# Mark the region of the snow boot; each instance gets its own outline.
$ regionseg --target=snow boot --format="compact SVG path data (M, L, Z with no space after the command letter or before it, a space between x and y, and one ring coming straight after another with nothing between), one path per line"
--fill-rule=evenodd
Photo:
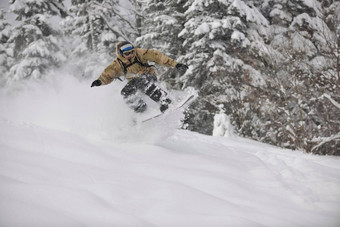
M170 105L172 101L170 100L172 99L167 98L163 100L159 103L161 104L160 106L160 110L163 114L169 107L169 103Z

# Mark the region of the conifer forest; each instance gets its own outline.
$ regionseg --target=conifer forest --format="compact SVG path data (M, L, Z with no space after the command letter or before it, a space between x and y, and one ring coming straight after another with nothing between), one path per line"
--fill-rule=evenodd
M119 41L128 40L137 47L157 50L190 67L184 74L172 68L156 66L159 82L165 84L169 91L193 88L198 92L198 97L187 110L182 128L212 136L217 115L223 114L237 135L284 148L325 155L340 155L340 1L334 0L38 0L1 0L0 11L0 89L11 87L15 90L18 83L29 80L44 80L49 77L56 77L66 71L81 80L91 81L97 78L106 66L116 58L116 46Z

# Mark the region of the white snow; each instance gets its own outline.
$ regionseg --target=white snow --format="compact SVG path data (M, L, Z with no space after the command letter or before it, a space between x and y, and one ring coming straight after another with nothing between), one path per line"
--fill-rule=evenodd
M223 105L220 105L220 112L214 116L214 127L212 135L214 136L227 137L232 137L234 136L233 127L230 121L230 117L226 114L225 113L223 109Z
M235 42L239 42L241 43L240 46L245 48L250 46L251 44L251 42L247 39L243 33L236 30L232 32L231 39L232 43Z
M212 137L177 129L177 125L172 122L153 121L148 124L133 126L132 119L135 115L125 105L119 94L124 83L116 82L104 87L90 88L91 81L79 81L68 75L49 78L45 83L26 82L10 91L0 90L0 226L134 226L270 226L340 226L340 157L318 156L294 151L279 149L272 146L237 137Z
M238 0L234 0L228 10L228 12L232 13L233 12L239 12L240 15L246 17L247 21L249 21L260 25L267 26L269 25L269 23L265 17L255 8L251 8L248 6L242 1Z
M195 31L194 33L195 35L199 35L209 33L210 29L208 24L204 22L205 23L203 23L200 25L198 27Z
M46 47L46 42L45 42L41 39L34 41L23 51L23 54L27 56L37 56L41 57L50 56L51 54L47 46Z
M292 20L292 16L287 12L281 10L281 6L278 10L278 8L274 8L270 13L270 17L274 18L278 18L277 17L286 22L287 22Z

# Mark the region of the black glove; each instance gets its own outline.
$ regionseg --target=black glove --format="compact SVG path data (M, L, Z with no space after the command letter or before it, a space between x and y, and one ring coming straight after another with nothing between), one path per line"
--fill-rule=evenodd
M189 67L186 65L180 63L179 62L176 66L177 69L182 71L186 71Z
M99 86L103 83L101 81L97 79L98 80L96 80L92 83L91 87L98 86Z

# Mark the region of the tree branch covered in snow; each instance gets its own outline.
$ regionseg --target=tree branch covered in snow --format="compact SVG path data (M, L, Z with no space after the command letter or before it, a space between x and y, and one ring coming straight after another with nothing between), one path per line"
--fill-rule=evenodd
M320 148L327 143L329 143L333 141L339 141L340 139L340 132L339 134L329 137L316 139L317 142L321 140L321 142L320 142L310 150L313 152L314 152ZM324 152L327 154L334 155L338 154L336 152L331 150L332 151L326 152L328 151Z
M340 110L340 103L336 102L334 99L333 100L331 96L327 94L323 94L320 98L321 99L326 98L336 107Z

